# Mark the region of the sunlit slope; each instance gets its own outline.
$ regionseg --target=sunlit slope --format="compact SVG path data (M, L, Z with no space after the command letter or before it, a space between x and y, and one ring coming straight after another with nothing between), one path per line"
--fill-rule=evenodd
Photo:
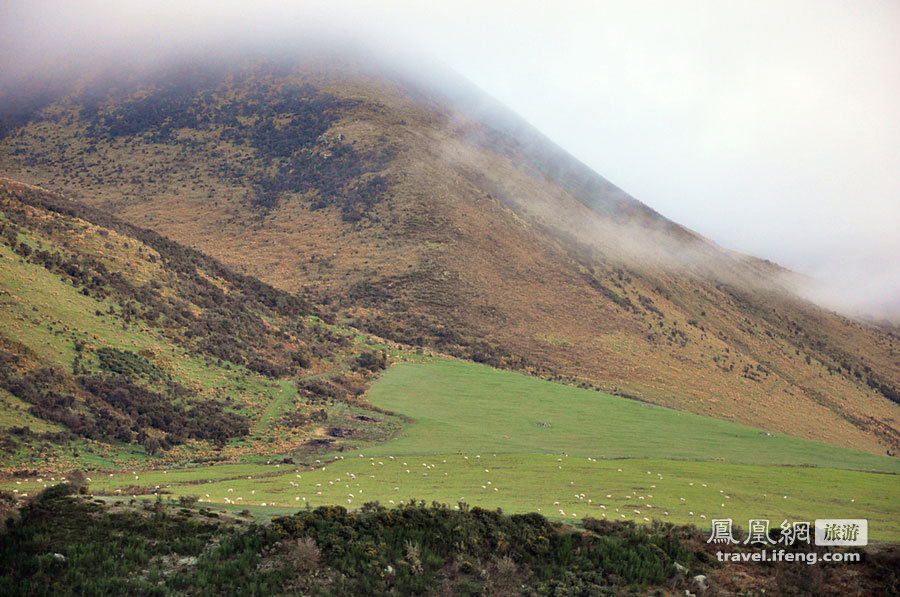
M721 461L748 464L789 464L900 472L900 463L895 459L837 447L707 417L684 413L632 400L536 379L528 376L459 361L437 360L426 363L405 363L394 366L369 390L369 400L375 405L408 415L415 421L400 438L373 449L373 453L410 454L453 452L553 453L596 458L655 458Z

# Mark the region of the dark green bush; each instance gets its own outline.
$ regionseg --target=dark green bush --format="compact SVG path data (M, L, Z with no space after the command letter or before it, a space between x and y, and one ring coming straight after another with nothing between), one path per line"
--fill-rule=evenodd
M79 489L75 485L68 483L61 483L49 487L41 491L36 498L38 502L44 502L79 494Z

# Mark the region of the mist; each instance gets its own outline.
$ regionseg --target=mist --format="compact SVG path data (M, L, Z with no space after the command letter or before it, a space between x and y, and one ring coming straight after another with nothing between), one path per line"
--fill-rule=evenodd
M131 71L154 67L176 56L201 54L225 62L244 51L357 46L406 71L440 81L451 68L518 114L591 168L651 208L727 248L771 260L808 276L799 292L829 307L853 315L900 320L900 101L900 6L892 2L703 2L555 3L552 9L535 2L416 2L391 0L379 2L157 2L5 3L0 9L0 86L8 94L33 82L46 91L75 72L96 67Z

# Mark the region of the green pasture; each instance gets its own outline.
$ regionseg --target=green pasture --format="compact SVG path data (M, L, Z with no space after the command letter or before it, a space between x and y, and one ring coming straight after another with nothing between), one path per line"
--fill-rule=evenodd
M395 365L373 386L369 396L372 403L415 419L395 440L360 447L359 451L308 457L302 465L254 463L148 471L134 470L91 478L92 490L122 497L194 495L212 506L268 512L334 503L353 509L373 500L390 507L413 499L454 504L460 502L513 512L538 511L552 519L576 522L587 516L641 522L657 519L707 528L712 518L730 518L744 528L750 518L766 518L777 526L783 521L811 521L817 518L868 518L873 540L900 540L900 481L895 460L780 435L771 436L752 428L670 410L463 362L439 360ZM29 479L14 487L18 492L38 491L48 480Z
M765 431L729 422L545 381L517 373L502 371L471 363L441 359L426 363L404 363L393 367L372 388L367 396L374 405L407 415L415 421L400 438L373 449L378 453L428 454L461 451L492 451L506 453L559 453L597 458L654 458L722 461L731 463L808 465L900 473L900 460Z
M896 476L825 468L769 466L653 459L596 460L580 457L545 454L455 453L449 454L370 456L364 452L313 464L313 468L269 464L227 465L163 471L137 471L92 477L91 489L121 497L143 497L157 493L164 497L197 496L206 504L278 512L287 509L338 503L352 510L374 500L389 507L412 499L453 504L462 503L513 512L537 511L552 519L577 522L586 516L640 522L656 519L706 528L713 518L731 518L744 529L751 518L766 518L779 525L782 521L811 521L817 518L869 518L870 536L876 540L900 539L900 489ZM50 479L31 479L15 487L18 492L37 492Z

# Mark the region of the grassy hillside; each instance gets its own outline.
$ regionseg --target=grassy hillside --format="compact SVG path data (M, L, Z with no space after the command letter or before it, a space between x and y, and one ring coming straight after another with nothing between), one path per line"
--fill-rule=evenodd
M380 453L424 454L434 452L485 452L566 454L570 457L617 458L662 458L676 460L709 460L746 464L806 465L900 473L900 463L896 459L855 451L710 418L559 384L545 382L527 376L458 361L438 360L424 364L405 363L396 366L368 392L369 402L410 417L416 422L406 429L404 436L375 449Z
M368 71L349 59L335 63L300 59L292 62L253 61L224 68L181 67L124 75L118 80L84 77L71 93L10 120L0 144L0 172L65 193L182 242L281 289L307 293L369 333L499 366L642 398L664 406L880 454L900 450L900 338L895 331L850 321L791 296L776 282L786 272L771 264L726 252L637 202L514 118L474 108L490 102L473 94L452 97L409 78Z
M305 301L233 273L212 260L158 237L25 185L0 180L0 364L0 441L4 447L0 468L7 472L36 469L51 474L78 468L145 466L158 462L235 460L301 451L320 444L340 446L336 428L365 437L388 437L397 424L390 416L381 416L382 425L360 426L357 417L367 411L355 400L382 362L364 337L322 321L331 318Z

